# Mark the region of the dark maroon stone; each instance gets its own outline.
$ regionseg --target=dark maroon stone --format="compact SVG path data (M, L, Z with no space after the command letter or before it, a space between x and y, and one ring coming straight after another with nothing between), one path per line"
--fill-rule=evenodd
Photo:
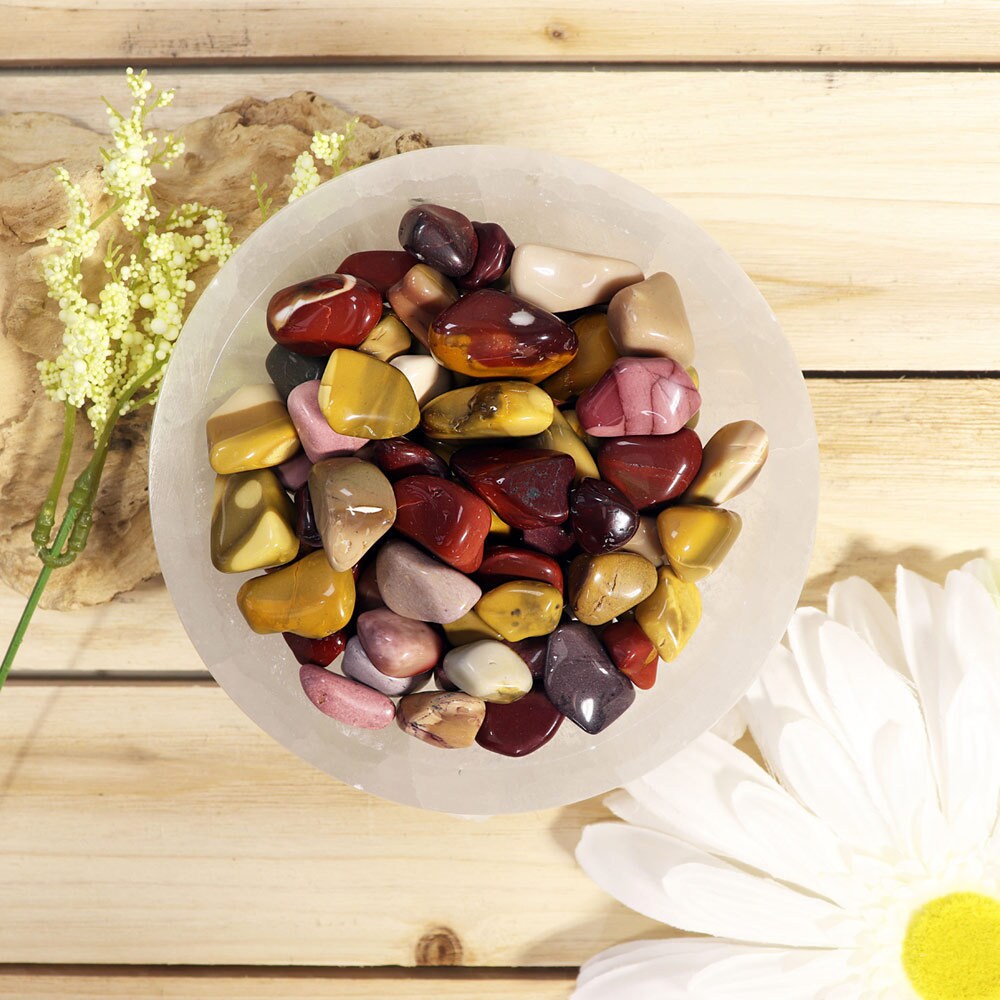
M414 257L404 251L375 250L357 252L347 257L337 269L337 273L351 275L366 281L378 290L384 296L390 287L401 281L407 272L419 262Z
M497 545L486 548L482 562L475 576L476 580L485 591L512 580L529 579L549 583L561 592L563 588L563 571L556 560L539 552L506 545Z
M296 514L296 535L303 544L316 548L322 547L322 539L317 526L309 492L308 483L294 492L294 503Z
M514 642L505 642L528 666L536 683L543 681L547 654L548 636L530 638Z
M302 664L308 663L326 667L335 660L346 647L348 636L347 631L339 631L323 638L313 639L287 632L281 634L298 662Z
M517 528L526 529L562 523L569 515L568 493L575 471L575 463L571 457L561 452L545 449L472 446L460 449L451 458L451 469L482 497L505 522Z
M356 601L355 605L357 613L362 613L379 608L385 607L378 587L375 558L371 558L370 562L360 571L356 578ZM361 564L357 564L354 570L358 570ZM374 554L369 552L366 558L370 557Z
M543 552L556 557L565 555L572 550L575 544L575 539L571 530L564 525L550 525L541 527L523 530L522 537L524 543Z
M562 624L549 636L545 675L545 692L555 707L582 729L591 734L600 733L617 720L635 699L635 691L631 682L614 664L592 630L581 622Z
M507 704L487 703L485 719L476 736L476 742L486 750L511 757L522 757L535 751L547 743L557 732L564 717L541 690L533 690L515 702Z
M613 551L622 547L634 536L639 524L639 514L627 497L612 484L599 479L585 478L570 496L570 523L576 540L583 551L592 554L599 554Z
M472 222L478 241L478 248L472 270L455 282L462 288L473 290L493 282L500 278L509 267L514 250L514 244L501 226L495 223Z
M446 276L455 277L467 274L474 265L478 248L478 237L470 220L460 212L439 205L423 204L408 210L401 219L398 235L401 246L418 260L436 269Z
M404 437L398 437L372 441L356 453L356 457L373 463L392 481L415 475L429 475L447 478L449 474L448 466L442 459L427 448Z
M640 510L665 502L682 494L697 475L702 459L702 446L697 434L692 430L685 428L672 435L628 436L608 441L598 452L597 463L603 477L619 489Z

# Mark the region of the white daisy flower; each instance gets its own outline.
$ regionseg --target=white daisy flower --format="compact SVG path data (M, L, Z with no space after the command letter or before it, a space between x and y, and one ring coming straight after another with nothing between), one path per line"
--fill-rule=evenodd
M995 571L982 559L948 575L944 588L902 569L897 573L897 615L869 584L854 578L833 586L827 613L802 608L744 702L749 728L769 769L710 733L654 771L608 798L608 805L624 822L588 826L577 850L578 861L598 884L632 909L672 927L701 936L626 943L596 956L581 969L574 1000L1000 1000L1000 589Z

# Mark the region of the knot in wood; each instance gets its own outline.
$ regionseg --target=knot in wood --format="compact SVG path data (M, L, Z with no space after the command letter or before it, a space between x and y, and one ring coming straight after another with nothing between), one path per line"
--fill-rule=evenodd
M415 951L415 965L420 966L456 966L462 964L463 956L463 947L457 935L449 927L438 927L424 934L417 943Z

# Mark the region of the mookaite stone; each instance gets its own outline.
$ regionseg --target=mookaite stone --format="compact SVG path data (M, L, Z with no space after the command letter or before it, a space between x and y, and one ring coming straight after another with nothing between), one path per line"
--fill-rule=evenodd
M656 648L640 626L634 621L622 620L610 624L601 632L601 641L618 669L628 677L636 687L645 690L652 688L655 683L659 658Z
M210 552L213 565L222 572L236 573L284 564L294 559L298 551L298 541L294 528L294 509L272 470L264 469L216 477L210 533Z
M371 250L354 253L345 258L337 269L337 273L343 275L351 275L366 282L375 288L383 295L394 285L401 280L410 269L419 263L414 257L404 251Z
M587 445L571 425L563 412L556 408L553 412L552 424L545 430L524 443L537 448L559 451L571 457L575 464L574 481L578 483L585 478L599 478L600 474L596 463Z
M635 507L621 491L612 484L600 479L585 479L570 493L570 523L578 545L587 553L594 554L609 552L622 548L638 530L639 514Z
M682 580L693 583L706 577L720 565L739 535L742 524L739 514L718 508L698 506L676 506L665 509L657 516L657 527L661 543L674 573Z
M523 437L539 434L548 428L553 419L554 406L550 396L538 387L520 381L497 381L484 383L450 391L431 400L422 410L421 427L428 436L446 440L459 440L465 438Z
M276 388L269 384L245 386L237 390L209 416L206 426L210 465L216 473L225 475L276 466L293 457L299 449L299 441L293 424Z
M578 622L560 625L549 638L545 677L545 693L559 711L587 733L598 734L610 726L634 702L635 692L632 683L614 665L590 628Z
M505 704L518 700L531 690L533 682L532 674L525 662L511 649L502 642L490 639L484 639L452 649L444 657L443 672L457 688L485 701Z
M487 703L484 721L477 734L476 741L480 746L489 751L511 757L523 757L537 750L551 740L562 723L563 717L542 690L533 690L515 702L508 704Z
M609 369L620 356L610 337L606 314L598 313L580 317L571 325L577 337L578 349L574 358L562 368L543 382L542 387L560 404L576 397L596 383Z
M451 467L458 477L479 494L510 525L522 529L562 523L569 515L568 491L575 471L573 460L562 452L528 448L509 448L489 446L474 446L461 449L452 456Z
M635 621L654 645L663 661L671 662L676 659L694 633L701 619L702 609L700 594L696 584L682 581L666 566L657 569L657 586L651 595L635 609Z
M361 569L356 582L356 607L359 613L385 606L378 586L376 562L372 561Z
M354 350L335 350L331 356L325 370L318 394L319 405L330 426L340 434L368 439L382 439L406 435L420 422L420 410L410 383L400 371L387 363Z
M389 529L395 519L396 507L392 485L375 466L360 459L351 457L327 459L315 465L310 474L308 485L317 525L330 566L339 570L348 570L357 564L362 557Z
M641 437L625 437L607 442L599 451L597 460L602 477L618 488L640 510L662 503L681 495L695 478L702 460L702 448L696 432L683 428L677 434Z
M682 297L675 278L664 272L659 272L618 292L609 304L608 318L611 335L619 350L627 355L652 355L670 358L683 367L691 365L694 357L694 343Z
M347 643L340 667L344 675L375 690L390 698L399 697L417 690L426 683L430 675L426 673L403 677L388 676L379 670L368 656L358 637L354 635Z
M420 261L435 268L445 275L452 277L464 275L472 269L478 251L478 237L470 219L454 209L432 204L422 204L409 209L403 216L400 222L398 235L401 246Z
M432 357L425 355L411 355L394 357L389 363L401 372L410 384L421 407L434 398L450 390L452 386L452 374Z
M750 487L759 475L768 455L768 437L766 431L752 420L742 420L723 426L713 435L704 447L701 465L698 474L683 498L685 503L718 505L727 502Z
M570 565L567 584L568 601L576 618L585 624L595 626L602 625L623 614L641 602L653 592L657 582L656 569L649 561L633 553L616 552L599 555L578 556Z
M282 634L285 641L299 664L308 663L327 666L334 662L340 654L344 652L348 641L347 631L341 630L319 639L309 638L288 632Z
M472 268L464 275L458 278L456 284L465 289L478 289L501 278L509 267L514 250L514 244L501 226L495 223L472 222L478 241L478 247Z
M379 551L376 562L378 583L381 596L387 607L402 616L428 622L446 623L456 621L473 608L482 595L481 589L467 577L406 542L393 538L385 542Z
M584 432L599 437L606 437L672 434L680 430L701 405L701 398L685 369L667 358L624 357L618 359L598 381L578 399L576 413Z
M392 482L414 475L430 475L440 477L447 477L449 473L447 464L439 457L422 445L403 437L368 442L356 456L376 465Z
M548 646L548 636L538 636L509 643L510 648L522 658L531 672L535 682L543 682Z
M499 640L503 638L497 631L486 624L473 609L454 622L442 624L448 642L453 648L486 639L492 639Z
M622 547L622 551L633 552L642 556L656 566L666 563L666 557L660 542L655 517L641 514L636 532L628 542Z
M397 721L404 732L432 746L444 749L462 749L472 745L485 716L485 702L463 692L424 692L407 695L400 700L397 711Z
M458 293L454 286L444 275L425 264L418 264L409 270L403 278L389 289L387 296L392 310L422 345L426 346L428 327L435 317L458 299Z
M481 378L521 377L538 383L571 361L577 352L577 337L572 328L555 316L521 299L493 289L482 289L464 296L435 318L428 329L428 346L435 357L448 369L466 375Z
M289 395L287 403L288 411L307 457L313 463L332 457L351 455L367 443L368 438L345 435L337 432L330 426L319 404L320 381L313 380L296 386Z
M354 578L350 571L342 572L332 569L323 551L318 551L276 571L245 581L237 595L238 607L252 629L258 633L291 632L310 638L323 638L344 628L349 621L354 610L355 594Z
M320 379L326 363L326 356L307 356L299 354L276 343L268 353L265 360L265 367L268 375L282 398L286 400L293 389L301 383Z
M293 492L306 483L313 463L304 452L299 452L290 459L273 468L280 483L287 490Z
M357 350L387 362L405 353L411 347L412 339L408 330L398 318L390 313L382 317L365 340L358 346Z
M361 728L375 730L384 728L390 724L395 716L395 706L388 697L358 682L311 664L305 664L300 667L300 682L305 693L314 706L328 716L346 725Z
M539 244L521 244L514 252L511 264L510 281L514 293L552 312L561 312L583 308L607 301L621 289L643 279L643 272L634 264L625 260L595 255Z
M357 633L365 652L377 669L388 676L402 678L428 672L435 667L444 652L444 643L439 633L425 623L401 616L385 607L360 614L357 621Z
M562 556L569 552L575 546L575 539L570 528L564 524L562 525L548 525L535 528L525 529L522 534L522 539L525 544L551 556Z
M517 580L502 584L483 595L475 607L476 612L487 625L495 629L506 639L512 642L531 637L545 635L551 632L559 622L563 609L563 598L561 592L549 584L531 580Z
M456 483L436 476L417 475L398 481L394 486L397 512L395 526L399 533L417 542L438 558L464 573L471 573L479 568L491 522L489 507L480 497Z
M309 493L308 485L303 485L294 493L295 525L295 533L300 543L313 549L322 547L322 538L319 533Z
M476 575L477 582L488 589L512 580L535 580L548 583L561 592L563 588L563 574L559 563L549 556L532 550L505 545L494 545L486 549L480 566Z
M366 338L379 320L382 312L382 297L379 291L366 282L350 275L330 274L317 277L282 289L272 296L267 309L267 326L272 337L278 344L303 355L327 355L337 347L355 347Z

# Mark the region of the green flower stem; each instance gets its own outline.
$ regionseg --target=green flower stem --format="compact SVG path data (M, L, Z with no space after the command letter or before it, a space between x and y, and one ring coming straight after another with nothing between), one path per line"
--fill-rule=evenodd
M40 550L49 544L55 521L55 515L71 456L75 436L76 418L77 410L70 403L65 404L63 437L56 470L46 499L38 513L32 533L32 540L37 550Z

